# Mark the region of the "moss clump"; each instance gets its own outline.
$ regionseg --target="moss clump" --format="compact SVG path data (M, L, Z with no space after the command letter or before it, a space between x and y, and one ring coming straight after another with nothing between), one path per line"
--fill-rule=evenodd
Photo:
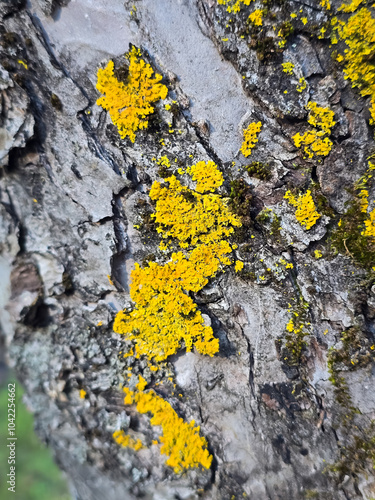
M252 194L250 186L241 178L231 181L230 187L231 187L229 203L228 204L232 212L240 216L241 220L243 226L250 227L252 224L250 214L250 209L252 201Z
M331 236L331 246L335 251L350 256L355 263L366 269L375 271L375 207L370 211L370 205L374 206L374 199L370 203L369 196L369 190L373 181L373 173L375 169L375 164L371 161L369 161L367 170L361 178L355 183L354 187L350 192L353 196L352 200L346 204L348 209L339 221L336 229Z
M150 253L143 258L142 263L142 267L146 267L150 262L155 262L156 260L156 255L154 253Z
M248 47L255 50L259 61L264 62L271 60L276 54L279 50L275 43L275 38L265 36L261 38L254 39L253 38Z
M257 215L256 220L262 227L264 234L267 238L267 239L271 241L273 245L280 244L282 243L280 230L281 231L280 219L272 210L266 207Z
M288 312L292 314L286 326L286 333L284 337L284 342L282 352L282 356L283 362L289 366L299 366L301 362L302 356L307 344L306 339L310 332L309 332L308 328L310 324L308 320L308 309L309 305L302 299L296 310L289 309Z
M260 162L252 162L251 164L245 167L246 170L250 176L257 178L261 180L269 180L271 177L271 170L269 166L269 164L265 164Z
M367 473L369 469L375 468L375 421L365 422L359 409L353 404L347 382L340 372L347 371L353 371L368 364L374 360L374 352L375 346L371 344L370 338L356 326L343 332L341 338L341 345L339 349L331 348L328 357L328 366L331 382L334 386L336 399L342 408L342 414L340 425L342 432L347 438L347 442L339 448L339 459L333 464L329 466L328 470L338 475L340 483L345 476L357 477L361 473Z
M329 361L329 366L332 370L345 369L345 368L351 370L368 365L375 357L375 351L369 338L357 327L352 327L342 333L341 338L342 347L339 349L335 349L330 352ZM331 382L335 385L335 380L332 378Z
M171 169L170 171L166 165L160 165L158 170L158 174L161 178L165 179L171 176L172 174Z
M129 68L124 64L119 67L114 69L113 72L115 78L119 81L125 84L127 84L128 79L129 75Z
M363 473L367 474L369 470L375 468L375 421L372 421L366 429L362 429L360 434L357 433L353 435L352 442L351 444L340 448L340 459L334 464L328 467L329 471L339 474L339 481L342 481L345 476L351 476L356 478L358 474Z
M342 254L350 256L355 263L369 270L374 266L375 258L375 243L372 239L365 235L361 229L364 225L367 218L367 214L361 211L361 200L356 197L349 202L347 211L340 220L337 227L333 232L330 240L331 248Z
M331 206L330 206L328 201L326 197L324 196L320 190L320 187L318 183L312 182L310 186L313 197L315 201L316 208L319 213L323 215L325 215L331 218L335 217L335 213Z
M284 38L284 39L288 37L293 34L294 30L294 26L293 25L290 21L286 21L280 25L278 33L278 36Z
M59 97L54 93L52 93L50 99L50 101L53 107L58 111L62 111L63 106L61 101Z

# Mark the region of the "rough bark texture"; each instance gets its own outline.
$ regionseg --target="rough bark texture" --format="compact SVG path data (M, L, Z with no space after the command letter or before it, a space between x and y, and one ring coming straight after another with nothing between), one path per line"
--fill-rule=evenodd
M0 48L1 134L0 224L1 330L7 346L7 359L26 388L26 402L35 415L37 433L52 447L58 464L67 472L77 499L214 499L289 500L311 498L338 500L375 498L375 482L370 453L365 453L355 434L373 448L371 421L375 413L374 378L371 347L374 343L375 294L372 273L353 263L351 251L337 253L329 241L356 181L367 169L367 159L373 147L367 100L354 91L332 58L329 40L316 36L310 26L323 26L327 14L317 0L269 2L279 24L289 20L291 11L303 9L310 22L291 33L283 50L266 44L251 47L247 34L240 37L249 12L230 16L215 0L138 0L135 8L124 0L101 1L18 0L0 3L2 43ZM165 383L159 391L185 420L199 423L214 458L210 471L195 469L178 476L167 466L157 447L151 445L137 452L117 446L111 435L117 428L133 429L150 444L153 431L147 418L124 406L121 387L127 367L151 377L147 362L121 357L126 342L111 329L116 312L129 305L129 275L134 263L152 258L161 259L157 236L146 215L152 211L147 193L159 170L151 159L163 153L185 164L191 154L197 160L214 159L226 176L225 191L231 192L230 180L241 180L239 197L251 199L236 255L245 262L245 273L225 272L211 282L194 298L220 340L220 352L212 358L179 351L154 378L154 383L171 377L176 385ZM112 58L119 64L130 43L141 46L168 86L169 96L179 104L174 115L159 102L151 128L138 134L135 144L120 138L108 115L97 105L96 76L98 67ZM306 125L306 104L311 99L334 110L333 149L322 161L305 160L290 138ZM308 232L297 223L292 208L283 199L287 187L308 188L312 180L325 215ZM304 299L310 326L297 364L285 362L285 327L292 315L287 309ZM345 358L333 366L334 373L345 380L336 388L329 379L328 362L330 348L343 352L341 334L349 331L355 366ZM239 153L243 128L251 121L262 121L262 133L249 161ZM254 161L267 163L270 174L262 180L248 174L243 167ZM293 268L260 280L266 263L270 269L282 258L293 263ZM339 392L348 390L357 412L348 426L344 417L350 410ZM276 228L257 216L267 205L278 215ZM281 62L294 61L296 80L282 72ZM300 76L307 80L307 89L300 93L294 90ZM181 133L168 134L168 121ZM325 471L327 465L341 462L335 471ZM316 249L324 253L320 260L313 255ZM86 390L86 399L79 398L80 389ZM232 17L230 34L225 27Z

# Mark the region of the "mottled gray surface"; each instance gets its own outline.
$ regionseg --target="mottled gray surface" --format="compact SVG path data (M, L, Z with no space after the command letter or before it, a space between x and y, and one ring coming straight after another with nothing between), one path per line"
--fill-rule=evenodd
M231 64L222 59L211 40L203 34L198 23L198 12L193 0L145 0L134 4L137 10L131 15L133 3L120 0L110 1L72 0L54 19L41 15L38 1L31 1L33 9L40 17L51 41L56 48L56 53L67 62L67 67L74 77L78 78L83 74L94 83L98 62L103 59L121 55L127 51L130 43L145 47L156 60L163 70L171 72L177 76L181 87L190 100L190 111L193 121L208 120L210 125L211 143L222 160L229 162L241 146L241 136L238 129L238 125L242 117L253 108L253 102L242 90L240 79Z

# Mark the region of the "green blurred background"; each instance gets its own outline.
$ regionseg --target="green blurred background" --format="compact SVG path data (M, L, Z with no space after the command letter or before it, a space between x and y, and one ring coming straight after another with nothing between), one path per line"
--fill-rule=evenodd
M0 377L1 382L0 389L0 500L12 499L19 500L72 500L67 483L62 474L54 462L50 452L40 441L33 430L33 418L22 402L22 396L23 392L21 384L8 372L6 377ZM7 439L7 405L8 393L7 386L8 382L16 382L16 435L17 439L16 452L16 493L9 492L6 473L9 473Z

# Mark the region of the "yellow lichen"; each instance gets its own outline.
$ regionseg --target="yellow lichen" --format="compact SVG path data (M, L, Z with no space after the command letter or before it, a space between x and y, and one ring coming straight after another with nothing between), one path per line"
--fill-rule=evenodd
M301 92L306 89L307 85L307 82L304 77L301 77L299 80L299 82L296 88L297 92Z
M85 390L83 389L81 389L80 392L80 397L81 399L85 399L86 394L87 394Z
M21 65L27 70L28 68L28 66L23 60L19 59L16 61Z
M218 341L213 335L212 329L204 324L203 318L192 298L185 292L197 292L208 283L208 279L215 276L217 272L233 262L229 257L233 249L226 238L230 236L236 226L241 226L240 219L230 211L226 200L217 194L210 192L223 183L223 178L216 165L212 161L205 163L200 161L186 170L198 184L195 191L184 186L174 175L165 179L165 184L154 182L150 191L150 198L156 203L154 217L158 231L163 237L161 249L167 249L168 245L176 242L181 248L190 250L187 255L180 251L172 254L171 259L163 265L152 261L142 268L137 263L131 274L130 296L135 305L133 312L121 311L117 314L114 324L114 332L126 335L127 340L135 341L138 355L145 355L150 359L160 361L175 353L183 344L189 352L193 346L202 354L213 356L218 350Z
M185 422L175 411L170 404L158 395L152 390L145 392L146 381L140 377L140 383L137 385L138 389L130 401L125 400L125 404L130 404L135 403L138 412L142 414L150 413L154 416L149 420L152 426L160 426L162 430L162 435L158 438L161 445L160 452L168 457L166 464L174 469L174 473L180 473L189 468L195 468L201 465L208 470L212 462L212 458L207 449L207 440L199 434L201 428L195 425L194 419L189 423ZM122 431L116 431L113 436L119 444L135 449L139 449L143 446L140 440L136 441L127 435ZM158 443L155 439L152 444Z
M241 261L237 260L235 264L235 272L238 272L242 270L244 266L244 263Z
M263 22L262 20L263 12L262 10L258 9L249 15L249 21L255 26L262 26Z
M172 167L171 166L170 161L167 156L161 156L159 160L157 162L158 165L167 167L168 168Z
M307 131L303 134L298 133L292 137L297 148L303 147L305 153L309 158L313 158L314 154L320 156L327 156L332 148L332 141L327 137L331 134L331 129L336 123L333 119L335 113L328 108L320 107L314 102L310 102L305 108L309 110L308 123L316 128Z
M133 47L128 55L129 63L127 82L125 83L120 81L115 77L113 60L109 62L105 69L98 69L96 88L104 95L97 100L97 104L108 110L113 123L117 126L121 138L128 137L133 143L135 140L135 134L138 130L147 128L148 124L147 117L154 112L153 104L160 99L164 99L167 95L168 91L166 86L160 83L162 76L154 73L153 69L141 57L140 50Z
M369 194L368 190L362 189L359 194L358 197L359 195L360 202L361 212L366 213L369 205L368 198Z
M223 178L222 174L218 169L217 165L213 161L203 162L205 161L200 161L195 164L187 168L187 172L191 175L193 181L197 181L196 188L197 193L204 193L213 192L219 187L223 184Z
M334 112L328 108L320 107L314 102L309 102L306 107L309 112L308 123L313 126L319 128L325 132L325 133L330 134L332 129L336 122L333 120L334 116Z
M316 210L315 204L311 195L311 191L307 190L305 194L302 195L300 194L297 199L290 191L287 191L284 197L290 204L296 208L295 216L298 222L308 230L312 227L321 216Z
M327 10L330 10L331 9L331 5L330 0L321 0L320 2L320 6Z
M258 141L257 135L261 130L262 126L261 122L253 122L243 131L244 139L240 150L245 157L247 157L251 155L252 150L255 146Z
M314 255L316 259L320 259L322 256L322 252L319 250L315 250L314 253Z
M351 4L343 4L339 10L348 13L354 13L346 22L340 21L336 18L331 19L331 23L333 30L338 33L339 38L345 41L348 47L340 58L345 62L344 72L346 78L351 80L353 87L358 87L362 96L370 96L371 100L370 114L371 114L370 124L375 124L375 66L371 62L371 56L374 52L375 48L375 20L370 10L365 7L361 8L358 12L355 12L364 0L352 0Z
M285 62L287 63L282 63L283 72L288 74L289 75L293 75L293 70L295 66L294 64L290 62Z
M140 439L135 439L120 430L121 431L118 431L114 432L113 437L117 443L119 445L133 449L137 451L143 448L144 447Z
M253 0L217 0L217 1L219 5L223 5L227 7L227 12L230 13L238 13L241 9L241 5L249 6L250 4Z
M365 236L372 237L370 238L375 239L375 207L369 214L367 219L364 222L365 226L365 230L361 233Z
M163 233L163 238L176 238L183 249L202 243L207 244L218 241L229 236L234 231L234 227L239 227L242 223L229 209L226 200L217 194L196 192L182 185L174 175L165 179L165 186L155 181L150 191L150 198L156 202L156 210L154 216L155 221L158 225L158 232ZM217 173L217 168L211 161L211 167L204 172L200 167L194 166L189 168L200 190L211 191L214 187L222 184L223 180Z
M340 6L338 10L347 13L352 13L356 11L360 5L364 3L364 0L351 0L350 4L344 3Z

